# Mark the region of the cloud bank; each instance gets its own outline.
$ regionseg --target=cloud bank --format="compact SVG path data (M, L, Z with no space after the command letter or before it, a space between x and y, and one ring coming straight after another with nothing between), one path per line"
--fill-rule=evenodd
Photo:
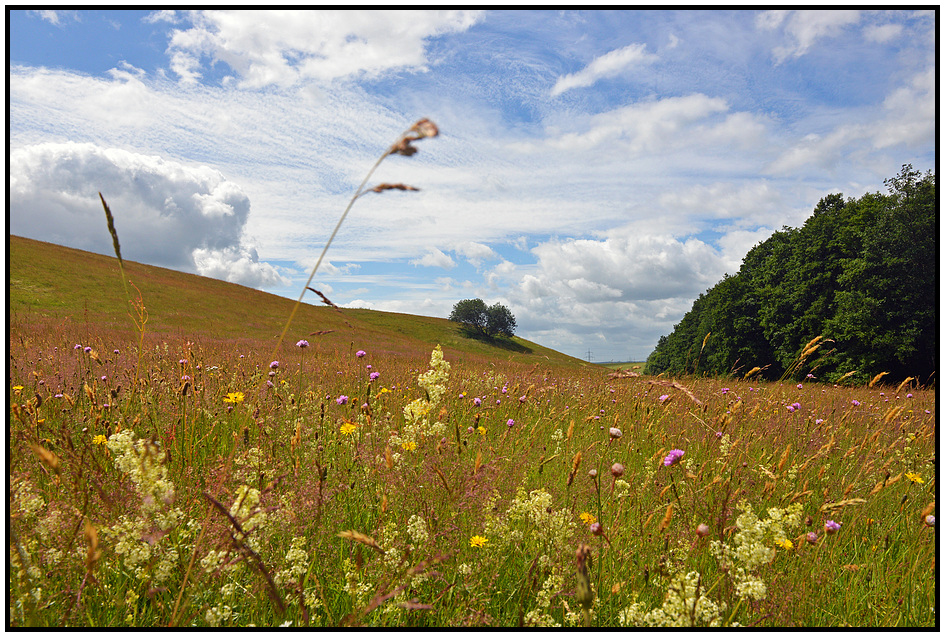
M40 143L12 150L10 157L10 206L20 210L30 210L32 214L11 216L10 233L40 238L50 242L106 254L112 253L111 239L106 228L99 192L105 197L113 214L124 258L192 272L258 288L285 283L283 278L271 264L260 262L254 247L241 240L242 231L250 212L250 201L238 185L226 180L220 172L205 166L192 166L114 148L101 148L92 143Z

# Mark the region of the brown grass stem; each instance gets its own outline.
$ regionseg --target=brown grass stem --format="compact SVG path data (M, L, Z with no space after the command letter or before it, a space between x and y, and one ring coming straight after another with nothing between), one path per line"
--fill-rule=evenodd
M384 159L392 154L401 154L409 157L416 152L416 148L410 145L410 141L415 141L427 137L434 137L438 135L438 128L429 119L421 119L409 129L400 135L396 142L385 151L377 160L368 172L358 187L335 226L320 254L287 321L273 352L273 357L276 355L301 304L303 298L310 285L330 246L349 213L356 200L367 192L382 192L389 189L412 190L417 189L406 186L400 188L396 185L383 184L368 191L364 190L367 183Z

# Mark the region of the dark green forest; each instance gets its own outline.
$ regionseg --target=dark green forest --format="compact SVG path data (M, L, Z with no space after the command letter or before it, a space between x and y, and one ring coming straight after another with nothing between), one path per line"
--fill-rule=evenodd
M938 244L936 178L931 171L923 174L906 164L897 176L885 181L889 193L868 193L856 200L833 193L821 199L802 228L784 227L749 251L736 275L729 275L697 298L692 307L668 336L662 336L646 363L647 374L736 376L752 373L772 381L781 378L804 379L809 375L831 383L843 377L861 383L885 372L884 381L900 381L911 375L923 383L935 382L938 359Z

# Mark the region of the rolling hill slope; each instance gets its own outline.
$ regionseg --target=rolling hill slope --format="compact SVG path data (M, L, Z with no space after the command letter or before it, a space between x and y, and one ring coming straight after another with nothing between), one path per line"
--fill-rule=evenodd
M10 235L8 246L8 298L12 332L22 331L31 324L53 326L67 323L92 325L130 335L134 332L116 258ZM141 294L148 312L147 332L152 335L176 335L188 339L251 340L275 344L295 301L235 284L125 260L125 276ZM464 336L459 325L444 319L362 309L338 309L310 304L318 298L311 294L296 315L282 348L302 338L317 339L320 348L337 349L369 345L377 353L405 354L430 349L437 344L456 355L502 359L528 364L539 363L592 368L585 362L517 337L509 341L488 342ZM330 332L321 336L313 334L324 331Z

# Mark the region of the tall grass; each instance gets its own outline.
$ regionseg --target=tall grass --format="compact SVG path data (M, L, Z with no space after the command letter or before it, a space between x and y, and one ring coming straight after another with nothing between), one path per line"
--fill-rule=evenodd
M247 338L237 344L170 334L142 336L69 320L53 325L25 316L13 325L10 342L9 533L8 627L332 627L561 626L936 627L936 391L909 380L895 387L875 382L858 386L754 381L750 379L657 379L600 369L554 366L522 356L453 357L409 342L395 352L377 352L371 333L346 348L322 347L308 328L282 334L298 344L271 354L271 340Z

